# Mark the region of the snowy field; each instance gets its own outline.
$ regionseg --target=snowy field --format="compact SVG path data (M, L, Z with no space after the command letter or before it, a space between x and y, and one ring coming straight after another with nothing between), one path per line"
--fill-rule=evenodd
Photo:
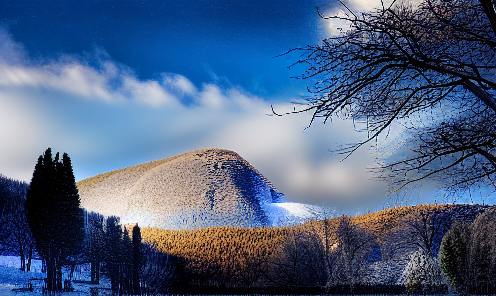
M20 270L20 257L12 256L0 256L0 296L21 296L42 295L43 278L47 275L41 272L42 268L41 260L33 260L30 272L24 272ZM110 295L110 291L100 289L103 288L105 289L110 287L108 283L104 279L100 285L82 284L73 284L75 291L73 292L62 293L58 295L74 296L91 295L90 290L92 288L99 288L98 293L99 296ZM80 266L77 266L73 275L73 280L89 281L89 265L84 265ZM15 291L12 289L26 288L30 282L33 287L33 291ZM62 272L64 273L63 277L64 279L68 278L70 270L67 268Z

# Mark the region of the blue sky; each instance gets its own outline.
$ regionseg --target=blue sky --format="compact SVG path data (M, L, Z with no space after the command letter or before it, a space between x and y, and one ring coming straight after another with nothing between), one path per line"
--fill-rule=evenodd
M306 130L311 114L280 117L270 116L272 104L280 112L293 109L291 102L306 97L306 82L290 78L300 73L302 68L287 68L298 59L298 54L275 57L291 49L315 43L333 33L338 25L318 18L316 6L324 13L338 13L342 7L335 1L229 1L137 1L53 1L1 0L0 6L0 174L29 182L37 158L46 148L69 153L73 162L76 179L80 180L97 174L202 148L214 147L234 150L260 170L291 201L363 210L383 206L386 192L384 183L370 180L367 166L373 163L373 156L366 146L341 163L342 156L333 154L328 151L364 139L366 135L356 132L351 122L338 119L325 125L318 122ZM346 4L357 11L369 9L381 1L352 0Z

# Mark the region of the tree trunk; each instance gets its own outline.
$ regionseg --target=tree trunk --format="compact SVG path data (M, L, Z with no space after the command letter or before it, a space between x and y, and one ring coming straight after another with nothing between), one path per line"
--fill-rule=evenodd
M96 265L94 260L92 260L91 263L91 283L94 284L98 284L98 282L96 282Z
M57 291L62 291L63 289L62 276L61 263L59 262L58 261L56 271L56 275Z
M99 284L100 265L100 263L99 259L95 259L91 261L91 282L94 284Z
M28 272L31 270L32 255L33 253L33 245L30 245L29 248L28 259L27 264L27 268L26 268Z
M21 266L20 269L21 271L25 271L26 270L26 266L24 248L22 247L19 248L20 257L21 257L20 259L21 263L20 261Z
M46 263L47 278L46 281L46 289L49 291L54 291L56 286L55 283L55 273L54 271L55 267L52 258L49 258Z
M96 284L99 284L100 274L100 261L98 258L95 263L96 267L95 265L95 278Z
M62 285L62 273L60 264L56 259L52 258L48 258L47 263L47 290L50 291L62 291L63 286Z
M111 264L110 271L111 269L110 276L111 284L112 294L115 295L119 292L119 284L117 276L118 273L116 264Z

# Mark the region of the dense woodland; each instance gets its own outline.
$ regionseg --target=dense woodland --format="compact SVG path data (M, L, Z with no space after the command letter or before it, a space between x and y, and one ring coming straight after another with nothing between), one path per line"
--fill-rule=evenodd
M154 245L163 252L183 259L183 280L188 282L188 287L242 288L281 287L314 287L337 293L357 291L426 292L469 291L473 293L486 293L495 290L488 281L469 281L474 287L455 285L454 278L449 268L460 272L468 267L472 276L491 278L491 269L495 261L493 243L488 242L495 233L487 218L494 214L494 208L486 206L451 205L423 205L412 207L399 207L356 217L343 216L338 218L310 222L299 226L276 228L236 228L222 227L185 231L174 231L146 228L142 230L144 242ZM453 231L461 223L467 226L467 233L471 233L472 241L467 256L471 257L471 266L454 260L461 254L454 255L447 242ZM482 236L478 234L481 224L485 225ZM455 238L456 243L463 242Z

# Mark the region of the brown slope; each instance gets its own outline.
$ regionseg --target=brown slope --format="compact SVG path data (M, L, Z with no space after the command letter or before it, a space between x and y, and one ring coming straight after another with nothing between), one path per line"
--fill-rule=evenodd
M221 274L244 278L248 277L254 270L263 269L263 263L271 262L275 259L271 257L275 251L285 240L288 235L304 231L318 234L324 242L324 220L309 222L303 225L287 227L268 227L252 229L244 229L229 227L216 227L185 231L176 230L172 231L149 228L142 228L142 237L144 242L154 245L161 251L178 256L186 260L187 272L195 274L200 273L211 274L213 270ZM487 206L467 205L419 205L390 208L374 213L359 216L350 218L353 224L358 224L368 229L376 235L384 263L388 266L394 262L395 270L382 270L381 272L390 273L389 277L397 279L408 262L408 253L416 250L414 245L402 246L402 242L408 245L410 233L405 231L408 223L419 217L421 212L436 210L446 214L446 219L472 221L480 213L491 208ZM336 232L341 218L334 218L327 221L330 247L337 243ZM401 247L391 253L390 249L393 245Z
M173 157L130 167L89 178L78 183L82 206L88 210L98 212L105 215L116 215L122 218L124 223L140 222L140 225L169 229L192 229L209 226L263 226L267 221L259 204L265 202L271 202L280 196L270 182L243 158L233 151L218 149L202 149Z

